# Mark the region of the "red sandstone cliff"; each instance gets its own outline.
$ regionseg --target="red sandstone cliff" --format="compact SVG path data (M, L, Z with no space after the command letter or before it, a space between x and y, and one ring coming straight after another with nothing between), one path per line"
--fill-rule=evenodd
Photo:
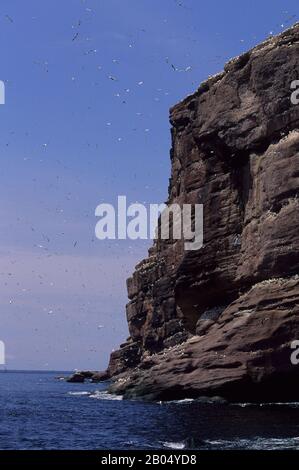
M221 73L202 84L196 92L171 109L172 138L171 161L172 165L168 203L202 203L204 207L204 247L197 251L185 251L182 242L158 240L149 252L149 257L140 263L127 283L130 302L126 307L130 338L111 357L108 373L116 379L110 390L128 397L141 397L159 399L220 395L230 399L267 400L298 399L299 393L295 386L299 377L299 366L292 365L290 343L299 337L299 198L299 106L291 103L291 82L299 78L299 24L291 29L266 41L247 53L230 61Z

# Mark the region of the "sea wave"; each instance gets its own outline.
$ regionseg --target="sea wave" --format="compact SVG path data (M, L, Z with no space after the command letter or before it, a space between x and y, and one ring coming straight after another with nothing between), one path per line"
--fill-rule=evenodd
M208 397L202 396L203 397L193 398L188 398L176 400L163 401L165 402L160 401L159 404L188 404L193 403L204 404L226 405L227 401L221 397L216 396L212 397Z
M255 438L245 439L239 439L239 438L228 440L223 439L211 440L205 440L204 442L211 448L215 448L225 450L235 449L266 450L299 450L299 437L268 438L256 437Z
M67 393L70 395L77 396L82 396L89 395L92 393L88 391L71 391Z
M250 407L255 407L253 408L260 407L280 407L299 408L299 402L265 402L259 403L245 402L243 403L233 403L230 405L234 406L238 406L243 408Z
M186 448L185 447L185 443L183 442L162 442L163 446L167 448L174 449L178 450Z
M95 391L94 393L90 394L89 398L97 399L102 400L122 400L124 396L111 394L106 391Z
M160 401L159 404L188 404L193 402L196 400L187 398L185 399L178 400L164 401L166 402Z

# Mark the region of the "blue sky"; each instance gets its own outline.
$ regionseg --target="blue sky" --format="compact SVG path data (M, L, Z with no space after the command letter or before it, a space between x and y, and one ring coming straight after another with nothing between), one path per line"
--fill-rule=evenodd
M169 107L195 90L203 79L221 70L228 59L245 51L272 34L280 32L298 20L298 2L294 0L236 1L148 0L0 0L0 37L1 59L0 78L6 85L6 104L0 107L0 339L6 342L8 368L44 369L105 368L111 350L128 336L125 318L126 291L125 282L137 262L145 256L150 242L138 241L100 241L94 239L95 209L100 202L115 203L118 195L126 195L129 202L162 203L166 198L170 168L169 159L170 136L168 119Z

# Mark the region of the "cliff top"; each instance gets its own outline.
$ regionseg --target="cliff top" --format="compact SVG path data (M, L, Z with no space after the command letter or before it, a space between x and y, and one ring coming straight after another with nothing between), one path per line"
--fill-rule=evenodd
M211 76L200 84L197 90L186 97L170 108L170 120L172 120L173 115L189 104L193 99L208 91L215 83L220 81L227 74L243 67L253 55L257 55L264 54L277 47L288 44L292 44L295 42L299 42L299 22L297 22L292 26L278 35L270 37L244 53L229 60L224 66L223 71Z

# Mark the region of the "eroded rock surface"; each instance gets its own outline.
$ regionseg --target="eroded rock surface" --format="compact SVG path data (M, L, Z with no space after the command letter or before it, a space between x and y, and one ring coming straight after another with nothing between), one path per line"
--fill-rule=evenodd
M219 395L229 399L264 400L298 399L299 368L290 363L291 342L299 338L299 198L299 106L291 103L291 82L299 78L299 24L279 36L268 40L247 53L229 62L223 72L202 84L196 92L171 109L170 120L172 125L171 174L168 203L201 203L204 207L204 247L196 251L185 251L183 241L158 239L150 250L148 258L140 263L127 283L129 300L127 315L130 337L111 357L108 372L116 380L110 390L130 396L164 400L178 398Z

